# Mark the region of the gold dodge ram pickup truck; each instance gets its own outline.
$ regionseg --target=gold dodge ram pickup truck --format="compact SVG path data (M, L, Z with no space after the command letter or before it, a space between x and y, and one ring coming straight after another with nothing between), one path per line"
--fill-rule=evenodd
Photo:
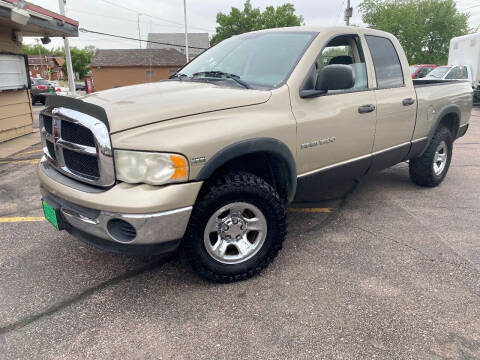
M472 88L467 82L412 81L404 52L394 36L380 31L350 27L317 28L297 27L261 31L235 36L209 49L186 65L168 80L99 92L76 99L58 96L49 98L40 120L44 156L38 168L45 216L59 230L65 229L76 237L101 248L127 253L155 254L179 249L193 270L210 281L227 282L245 279L258 273L270 263L281 249L287 230L285 207L297 193L314 191L325 178L353 178L409 160L410 177L419 186L433 187L441 183L448 171L454 141L467 131L472 105Z

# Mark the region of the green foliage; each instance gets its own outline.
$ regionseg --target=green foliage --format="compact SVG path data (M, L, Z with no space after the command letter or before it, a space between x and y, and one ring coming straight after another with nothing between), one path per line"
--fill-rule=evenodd
M52 55L61 56L60 54L64 50L60 48L56 49L49 49L41 45L37 44L32 45L28 44L25 44L21 47L23 47L23 52L28 55L38 55L40 50L41 55Z
M80 79L83 79L88 70L87 68L90 63L91 59L95 52L95 47L90 45L82 49L79 49L73 46L70 50L72 59L72 63L73 71L78 74ZM66 69L66 63L62 66Z
M230 14L218 13L216 19L219 25L216 29L216 33L211 40L211 44L214 45L232 36L252 31L272 28L294 26L299 26L304 24L303 17L295 15L295 9L293 4L287 3L277 7L270 6L266 8L264 12L257 8L252 7L250 0L246 0L243 11L232 6Z
M449 41L454 37L464 35L469 33L468 23L469 15L458 11L454 0L365 0L359 5L362 13L362 20L371 27L392 33L398 38L406 53L408 60L411 64L446 64L448 59Z

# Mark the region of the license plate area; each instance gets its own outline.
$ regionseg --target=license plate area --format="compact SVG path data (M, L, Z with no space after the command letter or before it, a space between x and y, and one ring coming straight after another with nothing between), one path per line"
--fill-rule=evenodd
M60 207L56 204L49 202L48 202L43 199L42 200L42 206L45 218L48 221L58 230L62 230L66 228L65 223L63 219L60 211Z

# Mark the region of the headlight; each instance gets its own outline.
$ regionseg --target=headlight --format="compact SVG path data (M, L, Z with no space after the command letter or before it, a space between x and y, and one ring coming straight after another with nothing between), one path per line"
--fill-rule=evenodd
M160 185L175 182L188 181L188 163L186 158L180 155L176 154L146 152L119 150L115 150L114 155L117 179L129 183L145 183L153 185Z

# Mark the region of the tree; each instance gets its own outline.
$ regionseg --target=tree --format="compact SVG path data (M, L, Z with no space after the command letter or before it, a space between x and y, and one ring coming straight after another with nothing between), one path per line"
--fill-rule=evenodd
M469 15L458 11L454 0L364 0L359 6L362 13L362 20L371 27L392 33L398 38L406 53L408 60L411 64L431 63L436 64L447 64L449 45L451 38L469 33L468 23Z
M38 55L39 53L43 55L58 55L63 51L61 48L55 49L49 49L41 45L37 44L32 45L28 44L25 44L21 47L23 48L23 52L28 55Z
M257 8L252 7L250 0L246 0L243 11L232 6L230 14L218 13L216 19L219 25L216 29L216 33L211 40L211 44L213 45L232 36L251 31L280 27L295 26L303 25L304 21L302 16L295 15L295 9L293 4L287 3L275 8L272 6L267 7L264 12Z

